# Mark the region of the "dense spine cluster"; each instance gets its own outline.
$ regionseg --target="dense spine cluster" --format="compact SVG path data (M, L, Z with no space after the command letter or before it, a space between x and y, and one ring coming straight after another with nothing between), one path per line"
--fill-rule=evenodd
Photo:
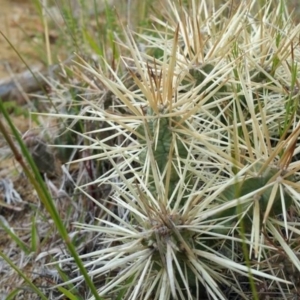
M298 211L300 198L297 177L300 166L296 157L300 127L298 108L298 66L300 55L296 45L300 27L293 27L282 5L272 13L268 5L256 14L252 14L252 7L240 5L236 10L226 4L216 10L207 6L204 1L191 1L190 8L169 1L162 18L153 19L158 29L155 35L144 34L140 37L148 49L145 53L141 52L133 33L127 32L125 48L131 53L123 59L134 84L130 89L111 68L111 77L83 63L82 67L91 73L118 101L112 99L108 109L90 105L86 110L94 121L106 124L105 129L113 133L105 139L93 141L94 149L102 149L93 159L109 160L113 168L92 184L111 185L111 200L119 210L110 211L100 200L98 204L107 214L108 220L103 219L98 226L78 225L86 229L102 232L104 246L98 251L84 256L92 259L93 269L90 276L104 278L98 293L106 298L123 294L122 299L199 299L208 295L209 299L228 299L230 293L243 297L245 291L239 283L240 278L263 278L285 287L292 282L270 270L268 261L274 260L278 252L285 252L287 258L299 269L300 261L286 240L299 232L291 221L291 210ZM151 48L160 49L161 56L151 56Z

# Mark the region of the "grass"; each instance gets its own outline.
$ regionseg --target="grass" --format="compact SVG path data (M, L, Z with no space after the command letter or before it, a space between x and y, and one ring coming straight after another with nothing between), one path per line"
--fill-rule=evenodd
M20 167L18 180L28 178L27 187L36 198L31 202L25 199L21 213L12 213L22 221L13 223L6 208L1 226L10 241L1 252L1 266L6 271L8 266L17 272L3 271L13 285L2 279L6 299L17 297L51 299L204 299L260 299L269 295L276 299L290 299L298 293L299 253L298 244L299 236L298 221L299 203L298 173L300 168L297 157L299 129L298 100L298 65L299 55L296 45L299 27L291 22L285 4L281 1L277 9L261 9L266 4L256 1L253 7L229 3L215 8L208 3L135 1L121 3L117 11L108 4L103 5L98 17L96 0L91 8L84 2L80 11L73 12L69 1L55 3L64 25L60 25L57 44L52 46L49 41L49 28L55 28L55 23L46 17L49 10L38 1L33 1L45 27L45 56L40 58L48 65L56 63L58 51L67 58L72 52L76 53L71 65L61 67L59 80L48 80L49 93L35 96L46 104L47 110L36 114L46 125L39 134L26 133L21 137L2 102L0 108L8 128L1 119L0 129ZM54 144L61 163L49 153L49 142ZM24 192L14 191L24 197Z

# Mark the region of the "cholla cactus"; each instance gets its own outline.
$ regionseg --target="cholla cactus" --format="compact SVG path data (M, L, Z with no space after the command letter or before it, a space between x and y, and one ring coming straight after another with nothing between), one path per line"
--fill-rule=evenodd
M164 15L166 22L157 17L155 21L164 28L155 35L142 35L147 46L162 50L162 57L153 57L140 51L132 33L128 32L125 46L131 54L123 60L134 83L134 88L129 88L112 68L109 76L83 62L81 67L92 74L117 100L112 99L110 108L102 108L89 102L85 109L89 116L73 116L77 119L88 119L107 125L93 133L108 131L112 134L101 140L86 134L91 143L88 148L100 151L93 159L108 159L114 167L91 184L105 185L110 184L112 188L111 200L118 209L112 211L98 199L93 199L107 214L107 219L100 220L100 225L77 225L82 228L102 233L102 246L100 250L82 256L92 260L85 265L92 268L90 275L94 278L100 278L99 294L106 298L131 299L200 299L208 295L209 299L228 299L234 293L242 300L251 289L246 284L246 289L239 282L248 278L263 279L274 292L289 293L289 285L297 284L270 265L280 253L300 271L300 264L294 242L299 233L292 214L299 211L299 191L297 176L300 166L296 158L300 128L298 109L298 69L299 51L296 46L300 28L292 25L283 3L271 13L269 5L254 15L251 7L241 5L235 11L226 4L218 10L210 9L205 2L191 1L191 8L170 1Z

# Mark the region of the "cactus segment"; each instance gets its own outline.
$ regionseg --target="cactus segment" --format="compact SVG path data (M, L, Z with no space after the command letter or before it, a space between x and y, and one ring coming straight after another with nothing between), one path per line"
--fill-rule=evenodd
M268 184L275 181L277 176L275 175L280 171L275 168L269 168L260 175L256 177L248 178L244 181L233 184L226 188L221 195L222 202L230 201L254 192L264 187ZM266 211L270 198L273 186L271 186L258 192L252 196L253 202L258 200L260 205L260 211L262 215ZM278 187L271 210L271 215L274 216L283 213L282 208L281 195ZM226 210L221 213L220 217L223 217L233 215L238 215L239 211L243 213L249 206L249 202L240 206L242 207L236 207ZM292 199L290 195L285 191L284 192L285 209L288 209L292 203ZM252 217L252 209L248 210L248 214Z

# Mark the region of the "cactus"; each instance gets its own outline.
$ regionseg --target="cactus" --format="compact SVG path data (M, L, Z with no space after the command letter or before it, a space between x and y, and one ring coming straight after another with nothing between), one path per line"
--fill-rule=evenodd
M280 171L276 168L268 168L261 174L257 176L251 177L246 179L242 182L236 183L226 188L220 196L225 202L244 196L248 194L252 194L253 200L252 204L258 200L260 207L261 212L263 215L266 210L271 198L272 200L270 211L270 215L275 216L283 213L285 209L289 209L293 202L291 197L283 188L284 208L281 201L282 197L279 188L275 192L273 197L271 196L272 192L272 186L262 189L266 186L271 183L271 180L276 181L277 176ZM226 215L238 215L239 206L238 206L226 211L222 212L222 217ZM246 210L249 203L241 208L242 212ZM256 190L258 192L253 195ZM251 219L251 212L250 217Z
M92 159L109 160L113 168L91 184L112 185L111 201L118 207L118 211L111 211L100 201L94 200L108 216L96 226L78 225L88 230L95 230L102 234L103 244L101 249L85 256L95 259L87 267L92 264L91 276L99 276L102 281L98 295L115 298L122 294L124 299L194 299L200 295L215 299L230 299L222 290L231 286L235 297L245 298L245 292L238 283L238 278L263 278L283 290L287 290L288 281L271 271L267 261L274 257L278 247L297 266L300 262L281 235L299 235L289 220L289 210L300 210L300 199L296 176L300 167L294 156L300 130L297 102L298 95L291 92L295 89L298 72L297 66L300 56L296 48L291 54L291 47L299 33L299 26L293 28L282 6L271 14L268 5L255 15L251 7L241 5L228 18L226 12L229 2L216 11L210 10L207 3L191 1L191 8L170 1L164 15L167 34L158 31L158 36L141 35L143 39L164 54L158 58L140 52L131 32L127 33L125 47L129 52L129 58L124 60L135 85L133 89L126 86L119 75L111 69L112 74L108 76L83 61L82 68L92 74L117 100L112 98L110 108L91 105L86 110L94 121L105 122L112 135L103 140L86 136L92 143L89 147L93 150L101 149L99 155L94 155ZM259 264L247 258L254 255L259 259ZM246 223L244 230L239 227L241 219ZM253 286L247 292L255 294ZM245 244L247 254L241 250ZM282 17L287 25L282 27Z
M170 171L168 198L170 198L180 179L180 175L176 170L174 166L174 161L177 159L188 159L188 151L182 141L186 137L181 134L173 134L172 129L180 128L180 121L181 117L165 117L155 118L155 114L151 108L148 108L146 116L153 116L154 118L146 121L146 126L143 124L138 127L136 131L144 139L138 138L138 142L143 146L147 134L152 141L152 151L154 159L157 164L159 173L165 175L169 164L172 163ZM145 164L149 153L146 148L139 154L139 162L142 166ZM191 176L185 174L185 184L191 184ZM149 188L155 196L155 185L153 182L149 184ZM167 180L166 175L162 179L163 183ZM153 181L153 174L151 174L152 179ZM149 133L146 134L146 129ZM182 125L184 129L184 125Z

